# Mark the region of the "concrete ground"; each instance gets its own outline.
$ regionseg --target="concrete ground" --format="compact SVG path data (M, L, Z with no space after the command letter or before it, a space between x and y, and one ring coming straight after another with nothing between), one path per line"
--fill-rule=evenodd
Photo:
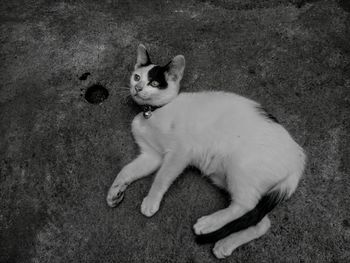
M123 203L115 209L108 208L105 201L108 188L121 167L133 159L138 151L130 132L130 122L139 109L130 102L122 88L128 83L128 75L135 62L137 45L142 42L149 48L154 61L165 64L173 55L184 54L188 63L182 85L184 91L223 90L235 92L259 101L282 123L305 149L308 155L308 165L302 181L294 196L271 213L272 228L265 236L236 250L231 257L221 262L349 262L350 252L350 6L348 1L253 0L119 1L35 1L1 1L0 16L1 65L0 80L0 262L194 262L199 263L218 262L211 253L212 245L198 246L191 229L197 218L223 207L227 202L222 193L200 177L196 169L187 169L169 190L157 215L146 219L140 212L140 205L152 182L151 177L138 181L128 189ZM85 101L83 95L88 86L99 83L108 89L109 97L101 104L90 104Z

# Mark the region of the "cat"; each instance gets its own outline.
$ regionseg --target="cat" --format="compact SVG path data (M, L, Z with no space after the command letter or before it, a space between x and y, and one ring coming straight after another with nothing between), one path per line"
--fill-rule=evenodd
M196 166L217 186L226 190L233 197L229 206L212 214L199 218L193 227L198 243L215 243L213 252L217 258L227 257L238 247L265 234L271 225L267 214L280 202L290 197L297 187L305 166L306 156L303 150L273 116L265 111L257 102L233 93L208 91L192 93L186 92L179 93L180 83L184 73L185 59L182 55L175 56L166 66L159 66L152 63L145 45L139 44L137 51L137 61L130 79L130 92L133 100L145 109L132 120L132 133L136 142L140 148L140 155L120 171L109 190L106 200L109 206L114 207L122 201L127 186L134 181L157 171L152 185L147 196L142 200L141 213L149 218L158 211L163 196L173 182L188 165Z

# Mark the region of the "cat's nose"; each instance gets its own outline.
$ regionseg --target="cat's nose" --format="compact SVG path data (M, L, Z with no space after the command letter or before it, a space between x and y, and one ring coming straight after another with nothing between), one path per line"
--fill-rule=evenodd
M136 91L138 92L142 91L143 87L140 85L136 85L135 88Z

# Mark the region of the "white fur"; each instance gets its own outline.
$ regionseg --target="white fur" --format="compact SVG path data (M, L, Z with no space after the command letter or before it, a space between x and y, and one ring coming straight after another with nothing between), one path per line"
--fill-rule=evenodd
M236 202L256 204L260 197L272 187L278 188L282 187L290 196L294 191L304 168L304 156L303 151L294 141L288 133L282 126L268 121L257 112L255 102L231 93L217 92L203 92L199 93L181 93L170 103L155 111L150 119L145 119L141 113L136 116L132 124L132 131L137 144L145 144L161 157L180 148L186 160L186 165L193 165L201 169L204 174L214 179L219 186L226 188L233 195ZM245 192L250 189L254 194L249 196L237 194L241 192Z
M273 189L278 189L290 196L295 190L304 168L305 156L302 149L282 126L268 120L258 112L256 102L232 93L218 92L178 93L184 67L184 58L182 64L171 73L177 75L176 79L168 78L169 86L165 91L152 88L144 89L144 98L135 95L135 82L131 78L131 93L138 104L165 105L154 111L150 119L145 119L141 113L136 116L132 123L132 132L141 152L138 158L122 169L116 178L108 194L107 201L110 206L115 206L120 200L120 195L131 182L158 170L149 193L145 198L141 206L142 213L147 216L151 216L158 211L161 200L170 185L187 165L193 165L197 167L217 185L227 190L232 195L232 202L230 206L211 215L200 218L194 226L195 234L205 234L218 229L229 222L241 216L255 207L262 195ZM231 235L222 240L218 241L214 249L214 254L219 258L230 255L236 247L264 234L270 226L267 216L257 225ZM142 68L135 67L135 72L141 75L141 82L147 77L147 71L155 65Z

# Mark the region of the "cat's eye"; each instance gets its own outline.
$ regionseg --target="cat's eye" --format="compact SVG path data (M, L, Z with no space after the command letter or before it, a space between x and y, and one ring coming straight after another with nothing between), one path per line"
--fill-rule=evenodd
M159 86L159 82L155 81L153 81L149 84L153 87L158 87Z
M134 78L135 81L139 81L140 79L140 75L136 74L135 73Z

